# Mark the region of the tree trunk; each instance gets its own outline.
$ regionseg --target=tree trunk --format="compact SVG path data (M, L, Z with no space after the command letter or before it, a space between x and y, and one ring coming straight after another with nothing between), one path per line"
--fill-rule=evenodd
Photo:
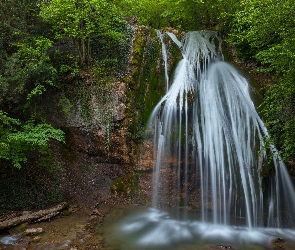
M81 55L81 59L80 57L81 63L81 65L84 65L86 56L86 52L85 41L82 37L81 40L81 53L82 51Z
M91 60L91 47L90 38L88 38L87 51L87 62L88 64Z
M68 207L68 203L64 202L61 203L48 209L40 210L36 212L29 212L23 213L23 215L5 220L0 222L0 230L6 229L23 223L28 222L37 222L50 219L58 214L63 210Z

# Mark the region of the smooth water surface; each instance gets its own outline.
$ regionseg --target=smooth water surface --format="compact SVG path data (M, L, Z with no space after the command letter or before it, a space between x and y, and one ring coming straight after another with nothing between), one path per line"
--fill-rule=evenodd
M104 233L106 245L112 247L116 250L162 250L209 249L222 249L222 247L228 247L228 249L250 250L257 249L273 249L272 243L279 238L284 239L284 245L285 249L295 249L295 230L272 228L253 228L250 230L246 227L237 225L233 226L201 222L202 214L191 211L187 211L188 219L177 219L177 210L162 211L157 209L152 208L148 209L144 208L129 208L118 218L106 219Z

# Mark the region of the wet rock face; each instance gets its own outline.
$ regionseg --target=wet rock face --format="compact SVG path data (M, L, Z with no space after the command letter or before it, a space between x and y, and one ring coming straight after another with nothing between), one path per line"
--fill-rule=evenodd
M69 198L91 205L103 201L110 200L118 191L111 193L110 189L115 180L120 181L120 178L140 172L137 184L145 193L141 196L148 197L151 189L151 173L153 166L152 146L150 141L141 146L146 124L154 106L165 92L165 75L162 58L161 44L155 30L143 26L135 28L133 43L130 52L125 54L129 57L129 66L126 75L120 80L116 80L105 85L92 85L91 76L86 72L85 76L86 82L81 83L84 87L82 96L78 89L71 88L69 96L72 106L68 106L68 113L64 116L49 108L47 121L58 127L62 127L66 133L66 144L58 154L61 160L65 162L62 186ZM176 65L173 57L174 51L180 50L172 43L167 47L168 53L168 73L170 77ZM85 120L85 106L88 115ZM124 195L129 190L121 190ZM79 98L85 99L84 103Z
M124 128L112 131L109 136L109 141L107 140L105 132L99 128L95 129L77 128L72 127L67 129L67 133L66 137L68 140L68 149L72 152L78 152L86 155L92 157L96 157L96 162L98 163L121 164L125 165L130 163L130 158L128 154L128 148L126 138L126 130Z
M114 121L121 121L125 119L126 117L126 84L121 82L120 81L117 85L116 83L115 93L116 105L114 105L113 117Z
M120 121L124 119L126 116L125 112L126 108L125 104L123 103L121 103L115 107L114 114L114 118L116 121Z
M130 158L128 152L126 129L123 128L114 130L110 133L109 149L107 146L107 141L105 133L102 129L98 128L96 129L74 128L67 128L66 138L67 136L67 142L66 147L63 151L61 157L66 159L63 187L67 198L92 207L99 203L111 203L116 201L111 192L111 188L113 181L131 171L130 166Z
M56 126L65 128L67 139L67 146L68 151L81 153L88 157L96 157L96 162L101 163L128 165L134 167L139 170L144 170L151 169L150 162L151 156L137 164L138 156L142 151L140 147L144 133L146 124L153 108L164 93L165 85L165 75L162 58L161 44L155 30L144 26L139 26L134 29L134 37L130 52L126 52L126 56L129 57L129 66L123 79L112 82L95 85L90 81L94 76L85 71L85 82L81 83L83 86L83 93L73 88L69 89L69 96L71 104L66 115L62 115L49 108L47 109L52 113L48 113L47 121ZM167 48L169 56L168 59L168 74L171 78L176 60L173 58L174 50L179 50L172 42ZM87 116L85 119L85 106L87 109ZM151 146L146 150L152 150ZM177 57L181 56L176 53Z
M153 169L153 141L151 140L145 140L141 146L140 149L140 156L135 167L136 170L139 171L150 171L150 173Z
M119 81L112 82L99 84L82 83L82 90L70 89L68 91L69 100L70 104L62 104L64 109L67 109L66 115L52 108L52 104L60 102L60 96L53 96L50 101L50 103L44 104L47 113L45 115L47 121L52 124L59 127L75 127L93 129L100 127L106 130L106 122L112 123L121 122L126 118L126 83Z

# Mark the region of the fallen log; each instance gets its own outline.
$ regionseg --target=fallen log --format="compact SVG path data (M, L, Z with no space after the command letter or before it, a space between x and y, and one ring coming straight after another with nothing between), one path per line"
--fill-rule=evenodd
M61 203L53 207L46 209L33 212L32 211L23 213L22 215L17 217L11 218L8 219L0 222L0 230L6 229L15 226L19 225L23 223L27 222L31 223L44 220L47 220L55 216L68 207L68 203L64 202Z

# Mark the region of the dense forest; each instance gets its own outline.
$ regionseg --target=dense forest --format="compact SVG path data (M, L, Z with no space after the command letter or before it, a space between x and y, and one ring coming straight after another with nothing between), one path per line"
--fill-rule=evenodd
M120 70L124 61L122 54L126 47L126 40L130 34L130 21L158 29L169 27L183 31L208 29L218 31L227 43L236 49L238 57L245 62L250 61L256 66L251 68L251 74L263 76L261 85L263 96L261 111L270 135L267 141L276 145L283 159L292 163L295 156L295 125L294 121L295 109L295 6L292 0L267 0L263 1L253 0L159 0L125 0L121 1L97 0L2 0L0 5L0 157L1 173L10 173L20 179L19 171L32 171L32 168L41 168L52 164L51 141L65 142L64 131L47 122L45 118L46 111L41 109L39 104L49 99L52 93L59 93L59 113L66 114L71 103L65 93L72 88L79 88L90 79L93 84L105 85L110 81L122 77ZM6 178L1 176L1 182Z

